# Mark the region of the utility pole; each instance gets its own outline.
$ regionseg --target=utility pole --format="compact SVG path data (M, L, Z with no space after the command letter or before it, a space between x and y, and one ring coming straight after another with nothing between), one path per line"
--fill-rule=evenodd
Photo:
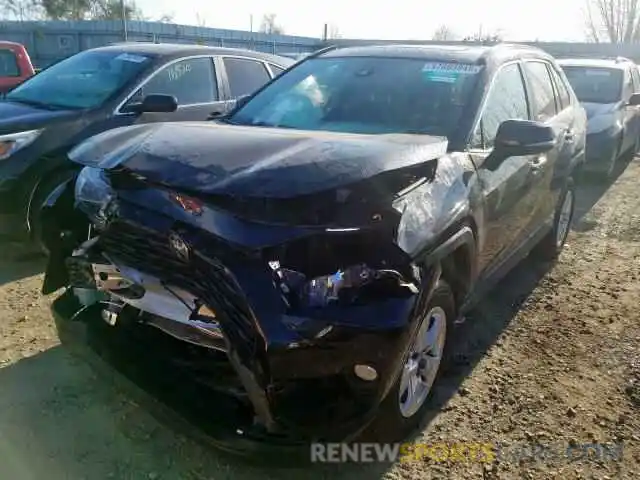
M121 0L122 19L123 25L123 33L124 41L127 42L128 40L128 34L126 7L125 0Z
M250 32L253 33L253 14L250 14Z

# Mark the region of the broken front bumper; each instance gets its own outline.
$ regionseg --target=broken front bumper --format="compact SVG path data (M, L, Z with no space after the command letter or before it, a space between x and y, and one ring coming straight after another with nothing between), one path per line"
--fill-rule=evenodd
M209 383L241 390L239 409L248 412L235 426L239 432L263 432L266 440L290 438L302 441L319 440L333 441L349 439L367 425L396 380L422 308L430 295L430 288L438 271L424 272L420 294L384 297L363 304L294 310L287 308L274 284L272 272L260 261L244 256L229 264L221 264L216 258L231 255L223 246L208 241L203 243L184 234L190 249L188 258L181 256L169 237L137 226L123 225L112 227L96 241L95 250L116 262L158 278L173 289L188 292L202 301L215 315L215 326L208 334L219 328L220 335L213 346L197 341L190 342L223 353L225 366L231 366L236 378L229 380L223 365L206 373ZM85 281L74 271L83 263L96 265L90 254L80 254L70 264L70 286L89 288L95 279L95 268ZM75 312L55 313L66 321L73 319L103 324L101 306L84 310L79 303ZM134 323L150 324L149 319L139 322L139 317ZM173 356L172 349L163 354ZM357 371L369 372L365 377ZM211 364L218 363L219 355Z

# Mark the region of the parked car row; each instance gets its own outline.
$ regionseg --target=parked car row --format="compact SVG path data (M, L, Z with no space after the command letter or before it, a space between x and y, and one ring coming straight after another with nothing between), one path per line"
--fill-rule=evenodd
M573 89L587 114L588 124L585 170L609 177L613 174L618 158L627 153L636 153L640 148L640 76L637 65L630 60L623 58L614 59L564 59L559 61Z
M13 234L29 233L39 243L41 230L40 218L43 202L60 184L77 173L77 165L68 161L67 154L72 147L96 134L114 127L166 121L204 120L227 112L238 98L249 94L294 63L291 59L251 51L186 45L128 43L83 51L45 69L8 92L0 104L0 233Z
M440 45L327 48L286 67L271 56L251 57L274 79L252 83L253 93L233 86L229 51L166 47L112 47L84 53L94 66L80 73L71 62L46 70L7 96L14 109L40 108L50 95L44 115L65 126L31 135L39 127L23 126L24 149L65 136L63 152L80 171L77 177L56 180L34 204L40 206L40 233L50 254L42 293L64 292L52 304L59 325L81 322L90 328L108 323L106 335L163 348L159 355L148 353L149 365L183 369L181 375L202 382L228 399L233 407L223 415L238 442L290 444L354 439L366 430L385 442L403 439L420 426L454 327L486 292L527 254L551 262L561 252L570 228L575 204L574 178L586 163L601 161L590 156L590 135L599 130L588 125L588 103L614 103L633 113L639 101L631 64L620 62L620 93L597 74L602 86L591 88L570 62L560 63L539 49L515 45L453 47ZM615 122L619 151L637 148L637 121L631 114ZM184 90L149 88L155 78L149 71L166 72L160 79L172 84L197 71L197 80ZM182 117L181 104L209 121L168 122ZM76 76L94 78L102 68L119 73L100 81L80 82ZM83 115L93 107L96 121L69 120ZM273 64L287 69L275 77ZM611 95L595 96L609 88Z

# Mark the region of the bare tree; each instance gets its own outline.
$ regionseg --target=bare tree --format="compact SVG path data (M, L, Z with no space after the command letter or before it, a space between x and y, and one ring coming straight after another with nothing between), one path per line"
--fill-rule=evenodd
M328 27L327 34L327 39L337 39L342 38L342 35L338 26L334 24L330 24Z
M40 20L45 17L44 12L40 3L38 0L0 0L0 19L9 20L25 21L34 20Z
M273 34L284 34L284 30L282 26L278 25L276 19L276 15L272 13L263 15L261 23L260 30L262 33Z
M172 13L165 13L156 20L157 22L164 23L172 23L174 19L174 14Z
M436 41L449 41L456 40L457 37L453 31L449 26L443 24L438 27L433 34L432 39Z
M485 44L494 44L503 41L502 33L500 31L488 32L484 32L481 25L476 33L467 36L462 39L466 42L471 42Z
M207 22L205 17L198 12L196 14L196 25L199 27L206 27Z
M589 40L596 42L608 42L616 44L621 43L631 43L640 41L640 0L586 0L587 18L587 36Z

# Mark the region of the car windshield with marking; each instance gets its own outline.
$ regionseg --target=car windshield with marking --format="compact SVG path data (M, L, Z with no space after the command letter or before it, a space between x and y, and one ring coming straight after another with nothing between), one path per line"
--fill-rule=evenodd
M436 135L450 137L458 128L461 116L465 110L481 69L478 65L403 58L355 57L312 58L287 71L256 95L226 121L232 124L367 134L382 134L399 133Z
M573 89L576 95L581 102L594 103L615 103L621 101L622 86L623 80L623 71L619 69L600 67L563 66L563 70Z
M149 65L152 59L150 56L116 51L89 50L70 57L44 70L17 87L6 96L6 100L45 107L72 109L88 109L98 107L118 93L145 68Z

